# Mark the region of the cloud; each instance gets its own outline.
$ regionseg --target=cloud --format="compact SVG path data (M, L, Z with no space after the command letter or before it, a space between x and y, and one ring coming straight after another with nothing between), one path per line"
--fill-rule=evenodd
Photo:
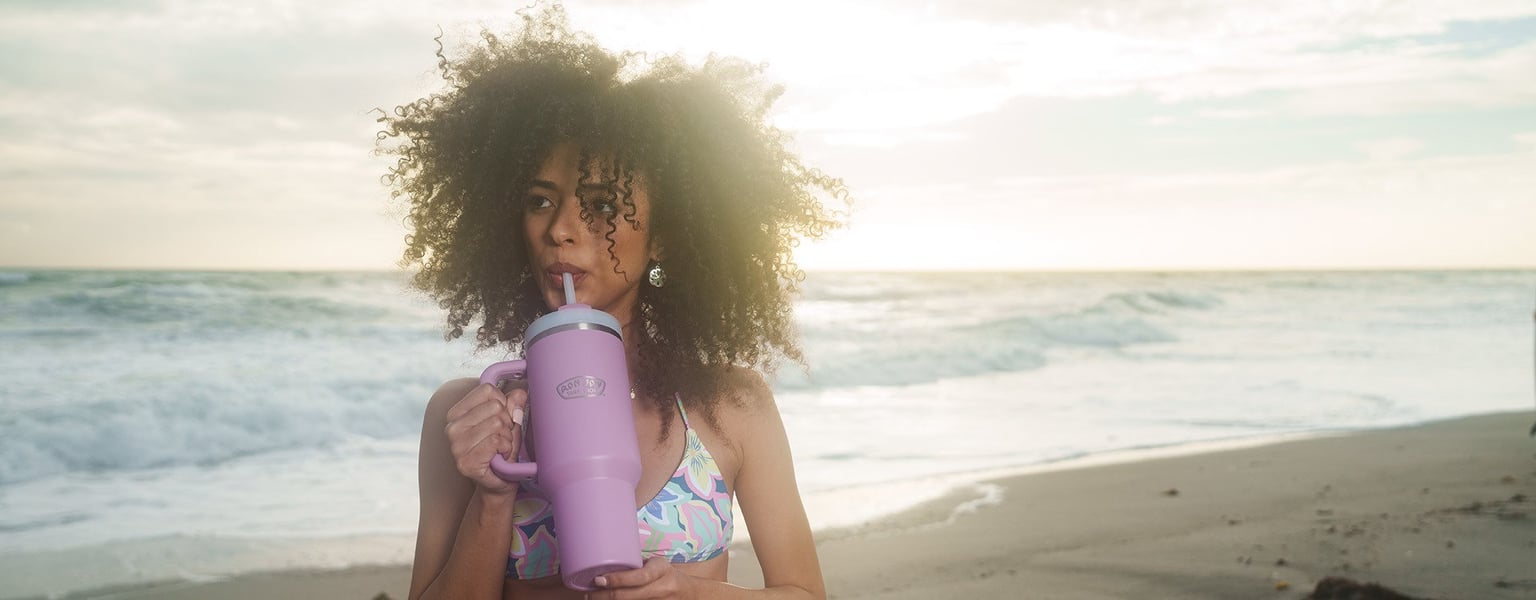
M876 269L887 263L922 269L1285 268L1536 266L1536 242L1527 225L1536 221L1536 204L1529 199L1536 182L1529 151L1461 157L1407 157L1391 162L1344 162L1250 170L1080 176L1009 176L950 185L870 188L851 228L799 254L808 269ZM872 264L874 255L889 260Z
M1159 220L1156 209L1223 212L1234 197L1256 211L1311 200L1391 213L1395 207L1349 199L1383 197L1382 190L1427 180L1403 193L1421 205L1460 194L1498 199L1511 211L1531 201L1510 191L1531 183L1499 168L1447 183L1474 167L1432 162L1431 152L1454 146L1426 131L1364 131L1308 139L1314 129L1344 126L1327 117L1426 115L1447 119L1536 104L1536 42L1527 37L1490 46L1457 34L1459 23L1507 23L1536 13L1530 2L1422 0L1385 3L1092 0L900 2L784 0L776 3L674 2L659 12L649 3L615 0L570 5L573 23L610 47L681 53L698 61L712 51L768 63L768 76L788 84L775 121L801 138L818 166L837 165L857 174L860 215L913 229L911 211L956 210L956 220L1010 216L1083 228L1061 219L1079 212L1114 221L1126 213ZM473 41L481 24L497 29L516 21L524 2L372 0L237 2L167 0L156 2L0 2L0 50L15 58L0 67L0 212L40 244L71 232L69 210L109 216L126 229L112 238L119 247L133 244L131 225L179 240L151 221L183 220L235 240L240 220L303 228L323 240L322 220L368 222L378 229L350 233L380 248L398 242L398 222L373 218L388 204L376 178L384 166L371 157L373 120L365 111L417 98L437 87L433 37L441 25L449 46ZM1495 145L1524 144L1519 167L1527 169L1536 134L1524 125L1499 132ZM1095 111L1040 110L1059 105L1111 106ZM1252 164L1226 175L1221 166L1247 156ZM919 212L922 225L950 218ZM1310 152L1312 165L1282 151ZM317 241L310 253L338 252Z
M573 21L611 47L681 53L699 59L711 51L768 62L772 75L790 84L778 123L794 130L870 130L929 126L991 111L1018 97L1101 97L1148 93L1170 104L1277 91L1296 94L1283 108L1309 114L1378 114L1446 108L1506 106L1531 100L1536 43L1474 60L1457 55L1464 42L1410 38L1443 33L1455 22L1517 18L1536 14L1528 2L1413 2L1349 5L1313 0L1280 4L1256 2L974 2L910 5L849 1L788 0L770 5L733 2L684 2L659 12L628 2L571 5ZM450 45L474 39L475 28L515 22L523 4L482 0L453 2L281 1L255 4L181 1L96 9L49 9L35 4L0 9L0 34L42 42L46 61L49 38L62 41L58 58L75 57L72 76L114 85L137 98L180 93L191 110L200 103L279 102L295 95L313 103L329 94L357 98L409 64L418 72L431 69L431 35L442 25ZM1360 40L1398 40L1402 43L1359 45Z
M782 37L773 22L756 34L721 23L713 42L767 61L791 84L784 126L801 129L862 128L926 126L990 111L1015 98L1090 98L1148 94L1170 104L1277 93L1287 96L1276 108L1297 115L1380 115L1517 106L1536 98L1536 43L1528 42L1469 55L1468 48L1483 48L1479 40L1448 35L1455 23L1515 19L1536 15L1532 4L1513 2L1473 3L1427 2L1344 6L1333 2L1265 3L1200 2L1180 3L1097 2L1086 6L1062 2L947 4L933 14L877 8L856 17L837 11L820 14L813 24L782 25L802 33L792 47L772 43Z
M1176 3L1159 0L1053 0L1021 3L1009 0L954 0L940 4L916 0L897 0L910 11L931 7L930 17L946 17L996 23L1062 24L1093 29L1115 30L1142 37L1241 40L1248 44L1296 45L1300 43L1322 43L1361 37L1382 38L1441 33L1455 22L1513 19L1532 15L1536 10L1521 0L1484 0L1476 3L1453 0L1403 0L1387 3L1340 3L1327 0L1299 0L1284 3L1240 2L1225 0L1184 0Z
M886 129L882 131L863 131L859 130L845 131L830 130L821 135L821 139L829 146L840 147L891 148L898 146L918 142L954 142L964 140L963 136L958 133L938 130L916 129L907 131Z
M1426 146L1422 140L1412 138L1398 137L1385 139L1373 140L1357 143L1356 147L1366 156L1373 161L1390 161L1399 160L1419 152Z

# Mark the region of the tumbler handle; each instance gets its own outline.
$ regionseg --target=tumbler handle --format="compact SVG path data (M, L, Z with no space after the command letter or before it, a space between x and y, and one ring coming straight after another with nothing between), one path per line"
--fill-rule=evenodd
M499 454L493 454L490 464L492 471L503 480L514 482L533 478L537 472L537 464L533 462L516 462L517 455L515 451L510 460ZM519 376L526 376L526 360L513 360L491 364L481 375L480 382L484 384L498 385L502 381ZM526 443L526 428L523 433L522 441Z

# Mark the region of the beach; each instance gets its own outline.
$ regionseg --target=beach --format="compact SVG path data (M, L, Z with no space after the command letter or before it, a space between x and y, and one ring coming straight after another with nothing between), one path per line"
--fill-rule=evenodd
M1305 598L1322 577L1339 576L1382 585L1415 598L1536 598L1536 440L1526 436L1534 415L1528 411L1468 417L1394 429L1324 434L1251 447L1048 471L980 481L911 510L862 525L818 532L818 549L831 598ZM407 566L377 566L335 571L297 571L242 575L225 581L145 585L78 594L70 598L348 598L405 597L409 578ZM749 546L740 543L732 552L731 581L748 587L761 584Z
M1536 1L1432 2L567 2L32 2L0 2L15 58L0 67L0 152L11 159L0 183L0 600L91 598L407 598L419 522L439 487L421 453L449 435L437 419L453 388L509 361L537 362L526 327L568 299L618 319L624 360L555 359L585 391L631 402L648 485L680 473L708 504L706 449L735 502L732 537L684 497L664 511L673 486L637 489L637 505L728 556L732 583L759 587L762 563L817 552L830 598L1306 598L1331 582L1381 583L1396 598L1536 598L1536 235ZM546 445L628 446L620 410L620 437L575 421L569 435L531 436L511 455L544 456L538 484L555 490L567 469ZM792 550L769 551L761 533L791 524L758 509L798 495L808 517ZM652 416L676 424L684 406L700 434L672 462ZM534 385L529 415L569 394ZM772 409L741 406L740 382ZM623 361L626 378L597 373Z
M1064 597L1200 597L1175 590L1179 581L1225 598L1235 589L1295 596L1325 574L1341 574L1434 594L1438 588L1413 581L1437 561L1482 577L1441 597L1478 597L1501 576L1511 595L1536 576L1504 564L1536 553L1526 546L1478 564L1478 546L1519 527L1531 466L1435 467L1443 459L1531 461L1528 418L1487 428L1519 434L1494 443L1450 435L1461 417L1530 411L1530 300L1534 271L1408 271L1396 272L1071 273L820 273L809 276L794 309L810 369L787 365L770 380L794 451L796 473L834 597L883 593L926 598L928 584L960 586L976 597L1016 597L1022 584ZM27 350L0 354L0 427L0 600L33 597L404 597L417 517L416 467L423 405L443 379L474 375L506 352L476 352L469 340L442 341L440 308L408 292L400 273L327 273L31 271L0 277L0 300L17 308L16 318L0 323L0 339ZM1367 448L1373 432L1424 425L1451 442L1415 441L1389 453ZM734 580L753 584L750 547L737 544ZM956 312L954 290L975 290L969 309ZM1509 527L1492 533L1455 530L1480 523ZM1389 460L1407 461L1409 478Z

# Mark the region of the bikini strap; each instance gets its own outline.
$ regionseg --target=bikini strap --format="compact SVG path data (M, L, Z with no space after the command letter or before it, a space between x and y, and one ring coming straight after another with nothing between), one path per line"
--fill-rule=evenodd
M680 394L675 396L678 409L685 426L685 430L691 429L691 425L689 422L688 417L681 398Z

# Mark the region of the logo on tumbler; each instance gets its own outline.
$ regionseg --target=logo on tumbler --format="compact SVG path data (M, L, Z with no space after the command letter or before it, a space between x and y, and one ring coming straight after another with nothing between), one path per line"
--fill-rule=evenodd
M596 377L583 375L570 378L559 384L556 389L558 395L565 399L571 399L587 397L597 397L602 395L606 385L605 381Z

